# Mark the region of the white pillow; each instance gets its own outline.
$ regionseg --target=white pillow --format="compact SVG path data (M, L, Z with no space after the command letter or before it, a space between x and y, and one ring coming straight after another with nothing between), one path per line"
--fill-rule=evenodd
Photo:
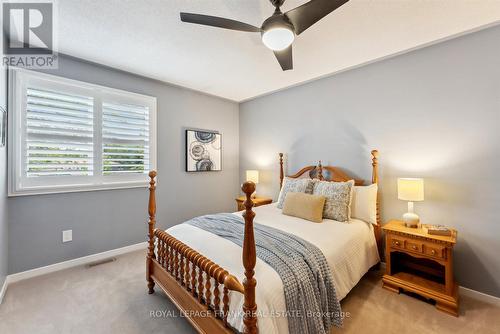
M362 220L369 223L377 225L377 196L378 188L377 184L373 184L368 186L357 186L353 187L353 196L351 206L351 217Z

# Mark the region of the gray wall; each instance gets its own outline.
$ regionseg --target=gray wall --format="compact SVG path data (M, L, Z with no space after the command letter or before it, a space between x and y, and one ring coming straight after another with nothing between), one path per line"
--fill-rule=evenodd
M276 197L278 192L277 152L286 152L288 160L288 172L294 172L304 165L316 163L320 159L327 163L344 167L354 175L366 179L370 178L369 151L375 147L380 150L382 219L398 218L406 211L406 203L397 199L396 177L416 176L425 178L425 201L414 205L424 223L441 223L457 228L459 232L455 255L455 270L459 284L489 294L500 296L500 219L497 211L500 200L498 173L500 169L500 27L495 27L430 47L240 104L240 174L242 178L246 169L261 169L262 181L258 186L258 193Z
M7 156L7 151L6 147L0 147L0 290L3 285L6 276L8 272L8 244L7 240L8 234L7 205ZM7 101L7 72L0 68L0 106L6 109Z
M235 210L234 196L238 194L239 183L238 151L239 147L238 104L97 65L64 56L59 62L60 69L54 74L83 81L155 96L158 102L158 170L159 176L157 192L159 226L165 228L181 222L191 217L212 212ZM9 198L9 272L14 273L145 241L147 212L147 188L86 192ZM184 127L219 130L223 137L223 172L188 174L184 172ZM73 242L62 244L61 230L73 229Z

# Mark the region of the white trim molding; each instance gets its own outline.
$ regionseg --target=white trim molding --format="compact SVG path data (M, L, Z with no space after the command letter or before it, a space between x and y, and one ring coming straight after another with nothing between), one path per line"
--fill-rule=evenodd
M0 292L0 305L2 302L5 294L9 285L13 283L63 270L84 265L117 256L140 250L146 250L147 246L147 242L142 242L137 244L132 245L91 255L70 260L22 272L7 276Z
M0 304L2 304L3 299L6 293L8 285L8 276L6 276L4 281L0 290Z
M495 296L486 294L478 291L461 286L459 286L459 292L460 296L466 296L474 299L477 300L500 307L500 298Z

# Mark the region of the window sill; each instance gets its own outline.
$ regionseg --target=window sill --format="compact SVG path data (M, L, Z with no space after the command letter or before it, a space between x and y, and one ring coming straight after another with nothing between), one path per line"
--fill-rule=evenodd
M148 188L149 184L147 181L136 181L138 182L115 183L111 183L99 185L77 185L54 187L38 187L24 188L23 190L15 191L9 190L8 197L17 197L37 195L54 194L85 192L108 190L130 189L139 188Z

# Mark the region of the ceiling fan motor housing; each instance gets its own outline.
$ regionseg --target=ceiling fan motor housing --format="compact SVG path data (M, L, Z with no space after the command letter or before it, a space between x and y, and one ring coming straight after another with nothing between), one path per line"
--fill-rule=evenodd
M279 11L277 11L270 17L265 20L262 25L261 30L261 35L268 31L272 29L279 28L283 28L293 31L291 32L295 32L293 24L290 21L286 16L286 15L282 13Z
M281 7L285 1L286 0L270 0L271 4L275 7Z

